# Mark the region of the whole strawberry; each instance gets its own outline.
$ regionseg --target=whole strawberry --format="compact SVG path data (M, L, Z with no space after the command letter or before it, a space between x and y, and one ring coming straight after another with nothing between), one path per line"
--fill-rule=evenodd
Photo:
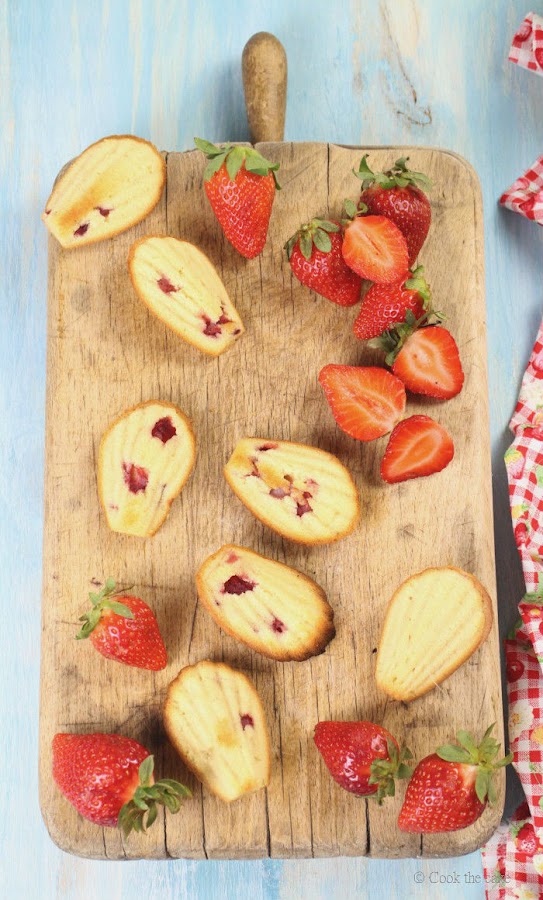
M494 725L490 725L478 747L466 731L459 731L457 735L458 745L446 745L439 747L435 753L422 759L417 766L407 787L404 802L399 815L398 824L402 831L417 833L435 833L459 830L473 824L481 815L488 803L493 804L497 798L492 775L497 768L507 765L512 759L512 753L500 760L496 759L500 748L497 742L491 735Z
M402 232L407 242L410 266L414 263L427 236L431 221L431 207L425 192L431 189L431 182L425 174L412 171L407 168L408 157L397 160L392 169L386 172L374 173L367 165L367 153L361 160L356 175L363 181L363 188L360 197L360 202L366 205L371 215L383 215L392 221Z
M375 795L379 804L387 796L395 796L395 778L409 778L410 771L405 763L412 758L410 753L406 748L400 749L397 741L386 729L373 723L364 721L347 722L335 721L323 721L316 724L314 735L314 741L332 777L342 788L359 796L368 796Z
M89 638L96 650L106 657L137 667L156 671L164 668L167 663L167 653L154 614L147 604L138 597L117 592L115 581L109 577L99 593L88 593L93 607L79 619L83 624L76 637L80 639Z
M359 301L362 281L360 277L347 266L343 258L342 251L343 236L341 225L337 222L314 218L308 223L302 226L298 230L284 245L291 268L294 274L302 284L314 290L322 296L341 306L351 306Z
M405 321L407 310L411 312L416 319L420 318L430 305L430 293L428 284L423 275L424 268L420 265L412 272L408 272L405 279L393 284L373 284L365 295L359 314L353 325L353 330L356 337L362 340L367 340L378 337L384 332Z
M208 160L204 173L204 188L212 208L228 240L240 254L249 259L257 256L264 249L275 192L279 187L275 174L279 167L278 163L271 163L250 146L234 146L230 144L219 146L195 137L196 147L204 152Z
M164 805L173 813L178 813L182 798L192 796L188 788L173 780L154 781L153 773L154 761L148 750L136 741L117 734L96 733L83 735L66 733L59 733L54 736L52 745L53 761L53 778L62 793L84 818L100 826L121 827L126 835L133 831L145 831L156 819L159 805Z

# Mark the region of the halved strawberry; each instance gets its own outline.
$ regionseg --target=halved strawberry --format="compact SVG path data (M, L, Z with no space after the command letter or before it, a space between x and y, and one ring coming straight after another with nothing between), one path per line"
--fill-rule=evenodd
M367 208L363 205L358 210L352 201L346 201L345 206L347 212L352 218L346 224L342 249L343 257L348 266L362 278L370 280L378 284L388 284L400 281L408 271L408 252L405 238L397 226L384 216L363 215Z
M378 337L384 332L405 321L408 309L418 320L430 306L430 293L428 284L423 275L423 267L419 266L412 272L407 273L409 277L393 284L373 284L365 296L358 316L353 325L353 330L356 337L362 340L367 340Z
M322 296L341 306L352 306L360 300L361 286L361 279L345 262L342 255L343 234L340 222L330 221L316 218L301 227L284 245L291 268L294 274L302 284L314 290Z
M414 415L400 422L394 429L390 437L381 465L381 476L387 483L395 483L418 477L426 476L440 471L448 465L454 456L454 443L445 428L426 415Z
M403 381L407 389L416 394L421 394L439 399L448 399L454 397L461 391L464 381L464 375L456 342L450 332L442 326L433 325L417 329L405 340L392 365L392 372Z
M353 438L364 441L371 441L391 431L404 413L406 401L406 395L403 383L385 369L378 367L364 367L328 364L322 369L318 378L337 423L341 429Z

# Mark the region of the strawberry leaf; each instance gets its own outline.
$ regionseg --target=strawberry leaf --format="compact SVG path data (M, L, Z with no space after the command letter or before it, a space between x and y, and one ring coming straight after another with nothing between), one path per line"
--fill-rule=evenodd
M217 155L216 157L210 158L204 170L203 177L205 182L206 181L210 180L213 175L221 168L223 164L225 159L225 155Z
M351 199L346 199L344 202L344 207L347 214L350 219L355 218L357 214L358 210L356 204Z
M239 171L243 164L245 155L242 147L236 146L228 153L226 160L226 169L231 180L234 181Z
M144 786L148 785L154 770L154 759L153 755L150 755L144 759L140 765L138 772L140 783L143 787Z
M456 745L443 745L437 748L436 753L442 759L449 762L466 763L471 763L471 754L465 749Z
M110 609L119 616L130 619L134 619L134 613L126 605L116 601L104 601L102 604L102 609Z
M190 790L179 782L169 779L161 780L151 784L154 762L152 754L142 762L139 768L140 783L131 799L124 804L119 813L118 824L126 836L132 831L143 832L156 821L158 810L158 805L164 805L173 815L179 811L182 799L191 796Z
M311 258L313 247L313 240L311 234L307 232L303 232L300 236L299 244L301 253L308 262Z
M195 146L208 156L213 156L220 155L224 153L224 148L218 146L204 139L199 138L195 137L194 140Z
M475 784L475 790L478 798L481 803L485 803L489 792L490 774L488 770L484 769L480 769L477 774Z
M318 250L326 253L330 251L332 246L330 238L326 232L322 228L317 228L313 236L313 242Z
M312 224L325 231L325 232L332 233L340 231L340 227L337 223L326 220L316 218L312 220Z

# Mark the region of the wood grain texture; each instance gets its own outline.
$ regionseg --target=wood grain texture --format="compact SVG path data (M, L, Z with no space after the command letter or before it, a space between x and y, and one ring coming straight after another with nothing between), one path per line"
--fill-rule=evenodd
M421 255L436 299L458 341L467 379L461 395L445 404L410 400L408 412L428 411L451 430L457 448L454 462L440 475L395 486L382 485L377 471L387 438L364 446L337 429L316 381L320 368L331 361L357 365L379 359L351 335L355 312L339 308L304 288L292 276L281 246L299 224L314 215L339 216L343 199L359 190L351 171L363 150L327 144L258 144L262 154L281 163L282 190L276 197L268 241L261 257L246 262L226 242L201 189L203 158L198 152L167 155L167 190L159 206L143 223L112 241L67 252L50 242L41 741L41 806L50 835L63 848L88 857L297 857L346 855L403 856L466 853L481 845L500 819L504 789L502 778L499 803L470 829L444 837L403 835L395 824L403 791L381 809L336 787L312 743L312 730L319 718L374 719L405 740L418 759L463 727L476 731L500 718L501 701L496 620L490 638L466 664L436 690L406 707L377 692L373 678L374 654L387 601L401 580L428 566L455 565L475 574L495 599L486 367L481 204L478 183L471 167L453 154L409 148L372 149L372 163L380 169L408 151L413 165L434 180L432 230ZM269 788L228 806L199 786L166 744L161 724L161 705L167 685L181 667L204 658L224 660L250 675L262 697L272 735L272 778ZM253 653L220 630L197 601L193 576L203 560L225 542L240 543L302 570L323 586L335 611L337 635L324 654L304 663L277 663ZM322 547L296 546L266 529L236 500L222 476L222 467L239 437L254 435L311 443L336 454L354 475L362 497L362 521L354 533L336 544ZM125 407L154 398L175 402L191 418L197 439L197 468L156 536L145 541L109 532L96 497L96 452L103 430ZM189 783L195 797L160 827L125 841L116 831L88 825L62 797L50 780L50 742L57 730L115 730L139 739L157 755L157 771ZM215 263L248 331L232 349L217 359L206 358L166 329L137 298L128 279L126 262L131 243L142 235L164 232L196 243ZM109 576L134 584L155 610L169 650L169 667L161 673L139 672L104 659L72 638L92 580Z
M501 635L514 623L523 583L511 526L503 453L509 439L507 425L543 310L541 275L543 229L497 206L498 195L543 150L542 79L505 61L511 37L527 10L525 0L462 0L450 5L428 0L355 0L332 4L327 0L302 0L294 6L284 0L202 0L193 5L163 0L56 0L53 6L33 0L0 1L0 269L4 277L0 300L4 328L0 329L0 545L2 629L0 716L9 725L0 744L0 760L9 777L5 785L7 816L0 822L0 884L5 895L53 900L126 900L142 893L165 900L282 900L381 897L384 883L390 899L483 900L481 854L446 860L378 860L358 857L314 860L94 862L63 854L50 840L39 813L37 774L40 616L46 335L47 235L39 216L60 166L102 135L129 131L153 141L158 147L180 150L191 147L194 134L214 139L248 140L240 62L243 45L262 28L276 34L286 48L289 66L289 96L285 131L289 140L333 140L351 144L414 144L446 147L461 153L475 165L483 187L486 257L488 352L497 576ZM510 772L506 804L509 814L519 803L523 792ZM426 883L413 881L418 870Z

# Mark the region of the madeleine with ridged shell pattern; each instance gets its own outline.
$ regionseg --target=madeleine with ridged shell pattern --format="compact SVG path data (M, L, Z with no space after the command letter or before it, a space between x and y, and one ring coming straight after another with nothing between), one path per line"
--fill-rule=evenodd
M127 410L112 423L103 436L100 444L98 464L98 491L109 527L114 531L143 537L154 535L167 516L173 499L180 493L192 470L195 458L195 439L190 422L184 413L173 404L161 401L147 401Z

